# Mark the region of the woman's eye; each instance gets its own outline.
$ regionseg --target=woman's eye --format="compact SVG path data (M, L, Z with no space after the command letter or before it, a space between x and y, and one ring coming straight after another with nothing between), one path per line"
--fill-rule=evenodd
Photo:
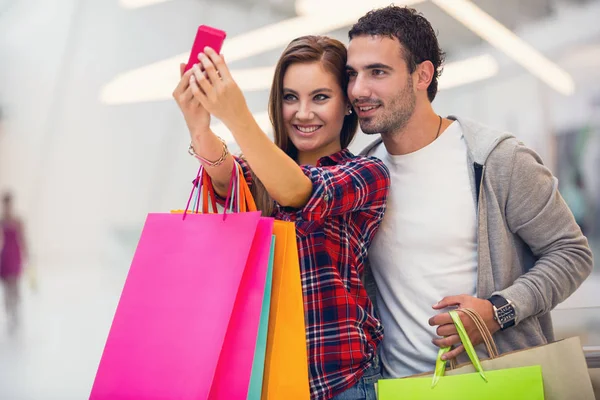
M292 94L285 94L283 98L285 102L286 101L292 101L296 100L296 96Z
M329 99L329 96L323 94L319 94L314 97L314 99L317 101L323 101Z

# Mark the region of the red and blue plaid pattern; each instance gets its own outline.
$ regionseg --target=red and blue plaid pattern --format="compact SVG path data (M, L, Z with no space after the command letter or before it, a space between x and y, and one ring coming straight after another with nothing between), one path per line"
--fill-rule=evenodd
M300 166L313 183L313 194L303 209L277 207L273 217L282 220L295 222L303 288L309 370L312 399L328 399L356 384L371 363L383 335L383 329L379 320L375 318L372 304L362 283L361 279L369 247L383 217L390 182L389 171L379 159L354 156L349 150L343 150L335 154L320 159L315 167ZM249 166L244 159L236 158L243 168L248 184L252 184Z

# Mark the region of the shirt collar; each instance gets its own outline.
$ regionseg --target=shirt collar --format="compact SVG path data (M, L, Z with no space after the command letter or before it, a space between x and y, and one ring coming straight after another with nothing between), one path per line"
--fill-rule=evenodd
M353 158L353 154L346 148L339 151L333 154L320 158L317 163L317 167L324 166L338 165L349 159Z

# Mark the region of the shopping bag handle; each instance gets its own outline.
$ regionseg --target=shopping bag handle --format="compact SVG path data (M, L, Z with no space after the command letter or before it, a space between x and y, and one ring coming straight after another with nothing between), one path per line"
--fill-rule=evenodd
M234 161L234 168L232 178L230 182L230 188L228 192L228 200L230 197L231 202L225 206L232 211L233 207L239 212L248 212L257 211L257 208L247 182L245 178L244 171L240 164L236 161Z
M236 162L236 171L237 179L235 185L236 192L237 198L237 206L238 212L244 212L248 211L244 192L242 186L242 182L246 183L245 182L245 178L243 170L240 165Z
M457 310L451 310L449 313L457 330L459 336L467 354L473 365L483 380L487 382L487 379L484 373L479 359L461 320ZM432 382L432 388L439 382L440 378L444 375L446 367L446 362L441 357L449 351L451 350L451 347L444 347L439 350L436 362L436 365Z
M234 160L232 171L227 193L223 215L224 219L227 212L236 212L257 211L257 207L245 178L243 169L239 163ZM196 196L190 212L199 213L200 209L200 203L202 203L202 213L209 213L209 203L212 207L213 213L217 213L216 196L210 175L206 172L205 168L201 165L193 182L193 187L187 202L185 210L183 212L183 220L190 209L190 204L195 193Z
M216 196L214 192L214 188L210 176L202 165L200 165L196 177L192 182L193 186L188 199L185 210L183 210L183 220L189 212L198 213L200 212L200 203L202 203L202 213L209 213L209 195L213 213L218 213L216 202ZM232 194L232 190L237 172L235 162L232 171L232 176L230 180L224 213L225 214L230 202L233 204L231 198ZM181 213L181 211L174 210L173 213ZM194 202L192 204L192 198L194 198Z
M455 311L461 312L468 316L474 323L480 334L482 338L490 359L498 358L499 354L496 345L491 333L487 327L483 319L474 309L466 308L460 308ZM449 369L455 369L457 366L455 357L449 361Z
M207 197L210 197L213 213L217 213L218 212L216 204L216 199L213 186L210 177L204 169L202 176L203 184L205 190L203 190L202 213L209 213L208 206L209 202ZM196 208L196 212L198 211Z
M223 220L227 213L252 211L257 211L256 204L244 175L244 171L239 163L234 160L225 201L225 206L223 212ZM191 192L184 210L173 210L172 213L183 213L184 220L189 211L198 214L200 205L200 198L202 198L202 213L205 214L209 213L209 196L213 214L218 212L216 201L216 197L212 180L201 164L196 177L192 182L193 184ZM194 197L194 202L191 201Z
M238 165L240 176L239 182L240 194L240 203L244 205L245 209L248 211L258 211L254 200L246 180L244 176L243 170L239 164Z
M474 322L476 327L481 335L487 351L491 359L499 357L499 352L496 345L492 335L490 331L487 327L483 319L479 313L473 309L469 308L463 308L455 310L466 314Z
M200 198L206 199L207 195L203 195L202 192L203 189L208 190L212 190L212 185L207 185L204 176L205 172L203 167L204 166L200 165L196 177L192 182L193 186L184 210L172 210L171 213L181 213L183 214L182 218L185 220L187 214L190 209L190 204L195 193L196 196L191 210L198 213ZM212 206L215 213L217 212L216 204L213 200ZM204 199L203 212L205 208L204 205L208 202ZM214 200L214 194L210 197Z

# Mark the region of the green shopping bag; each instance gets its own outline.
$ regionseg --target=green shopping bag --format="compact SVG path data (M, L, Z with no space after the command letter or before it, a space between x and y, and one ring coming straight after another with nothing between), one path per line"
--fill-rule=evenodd
M482 399L491 400L544 400L544 393L542 375L540 366L513 368L483 372L479 359L456 310L452 310L450 314L467 353L477 372L462 375L444 376L446 366L446 362L441 359L442 355L449 351L449 347L440 349L437 359L433 379L429 377L410 377L398 379L386 379L378 381L378 388L379 400L398 400L402 399L413 400L478 400Z

